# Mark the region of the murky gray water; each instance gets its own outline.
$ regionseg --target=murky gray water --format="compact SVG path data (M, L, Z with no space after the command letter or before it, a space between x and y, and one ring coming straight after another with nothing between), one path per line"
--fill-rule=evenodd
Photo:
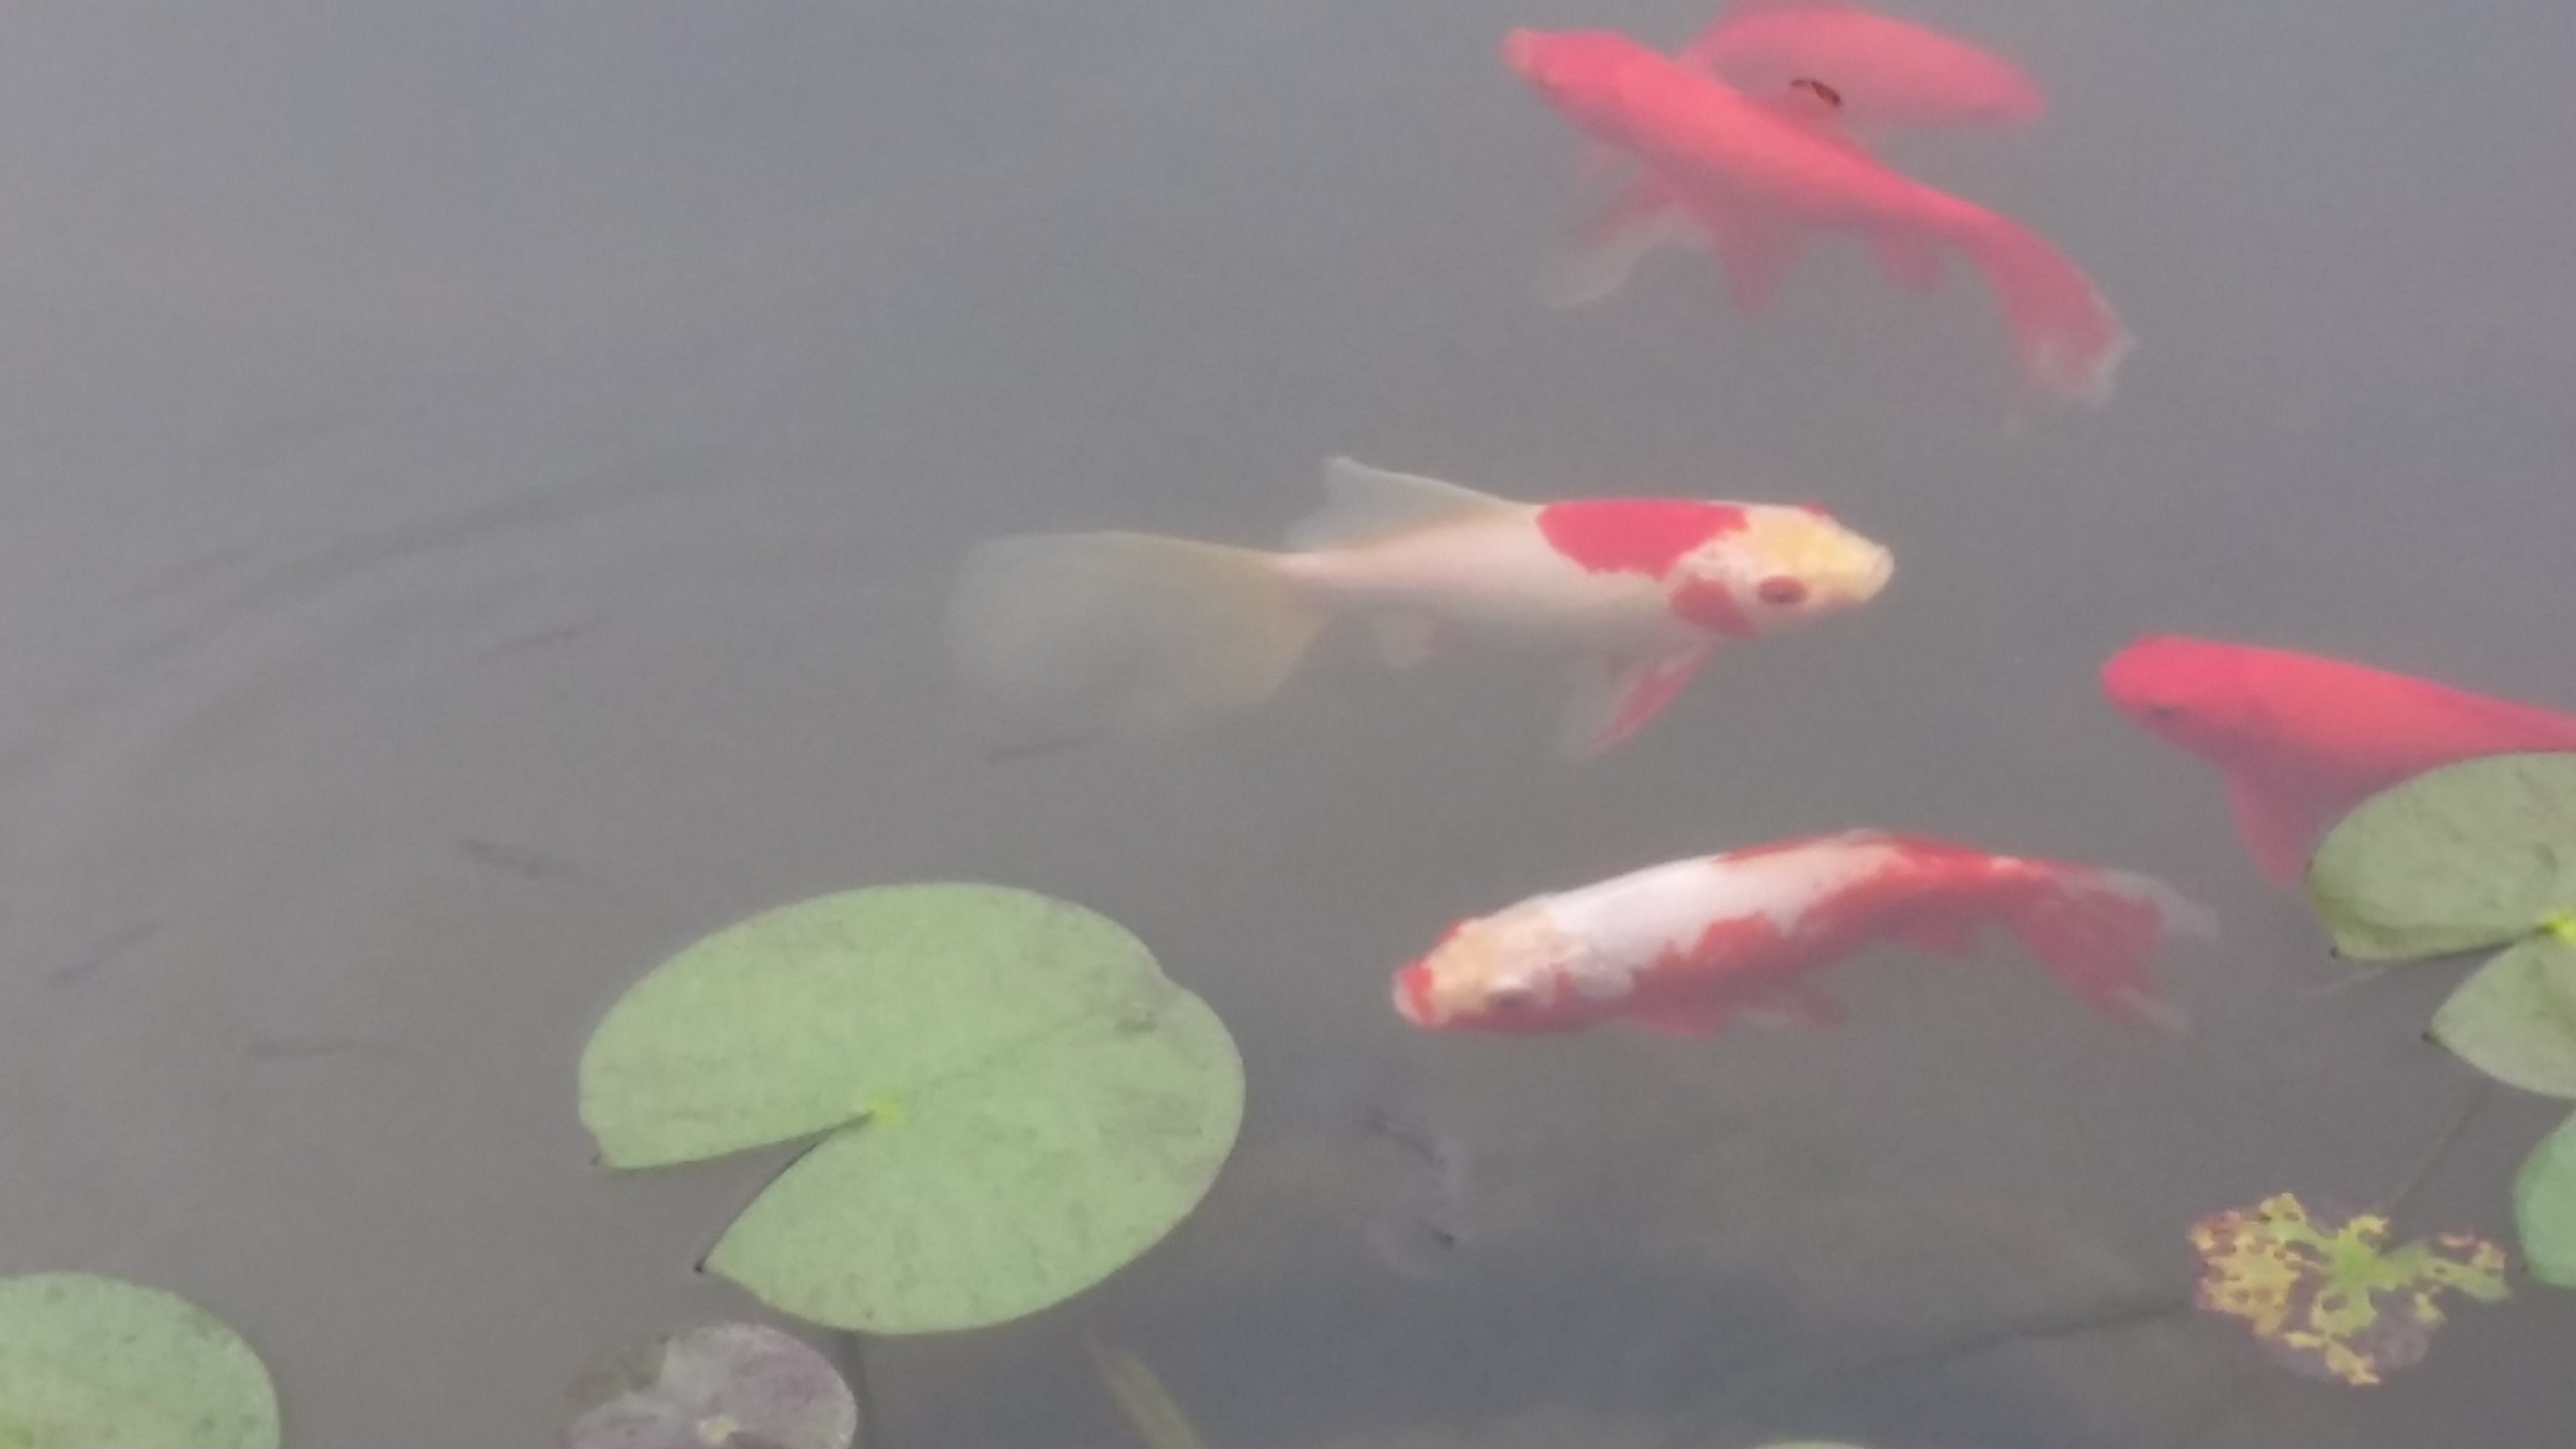
M763 907L850 884L963 874L1069 895L1129 923L1234 1025L1252 1071L1246 1141L1209 1205L1152 1258L1090 1297L1009 1330L868 1349L879 1445L1127 1444L1070 1337L1086 1324L1144 1353L1217 1445L1754 1443L1776 1434L1909 1447L2562 1445L2576 1298L2542 1291L2455 1315L2426 1365L2366 1394L2256 1368L2241 1331L2194 1315L2007 1341L2189 1286L2188 1221L2280 1188L2359 1203L2389 1191L2473 1088L2469 1072L2416 1038L2451 969L2312 999L2332 971L2301 908L2244 865L2210 773L2130 728L2094 692L2099 658L2150 628L2261 639L2571 706L2576 348L2576 14L2557 6L1905 4L2022 59L2055 105L2035 131L1900 140L1893 160L2034 223L2087 266L2142 339L2108 411L2008 435L2001 327L1973 277L1911 301L1847 245L1822 248L1767 317L1737 316L1695 257L1660 257L1620 300L1558 316L1529 288L1578 210L1572 136L1496 60L1508 25L1607 25L1670 44L1706 21L1707 0L1530 5L783 0L103 6L40 0L0 16L0 644L0 1178L10 1194L0 1271L80 1267L170 1286L238 1325L276 1371L296 1445L545 1443L581 1368L656 1331L746 1307L688 1267L759 1179L743 1162L614 1181L591 1169L571 1090L580 1042L629 980L688 940ZM988 533L1113 526L1260 543L1313 504L1315 464L1335 451L1529 498L1643 491L1825 501L1901 560L1871 610L1723 660L1639 741L1583 770L1548 754L1555 679L1507 660L1462 660L1404 680L1331 650L1256 718L1180 746L986 759L943 678L933 624L956 554ZM1386 975L1453 918L1667 857L1862 823L2151 870L2216 907L2227 933L2170 968L2201 1029L2179 1044L2115 1030L2001 948L1969 965L1888 950L1840 974L1854 1020L1834 1033L1473 1039L1415 1032L1386 1009ZM2511 1235L2505 1184L2553 1107L2499 1091L2399 1225Z

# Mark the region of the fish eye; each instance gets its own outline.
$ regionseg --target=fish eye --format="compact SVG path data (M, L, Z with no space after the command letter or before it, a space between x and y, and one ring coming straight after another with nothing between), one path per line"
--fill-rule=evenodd
M1774 607L1791 607L1805 602L1809 591L1803 581L1787 576L1773 576L1762 580L1756 585L1755 594L1761 603Z

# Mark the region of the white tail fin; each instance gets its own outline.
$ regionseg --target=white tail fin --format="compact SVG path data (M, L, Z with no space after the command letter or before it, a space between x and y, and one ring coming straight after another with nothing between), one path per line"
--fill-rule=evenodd
M2001 916L2039 963L2102 1011L2172 1032L2188 1025L2184 1013L2161 998L2148 964L2165 941L2176 935L2215 935L2215 916L2161 882L2135 873L2030 861L2036 871L2024 889L2002 907Z
M1240 714L1274 693L1292 672L1326 617L1279 572L1268 553L1141 534L1107 532L999 539L976 547L964 564L947 612L947 641L953 665L967 683L1064 738L1163 737Z
M2082 271L2040 236L2008 218L1984 212L1980 226L1959 236L1959 243L1987 277L2002 304L2015 349L2025 394L2037 393L2098 408L2109 399L2118 366L2136 341Z

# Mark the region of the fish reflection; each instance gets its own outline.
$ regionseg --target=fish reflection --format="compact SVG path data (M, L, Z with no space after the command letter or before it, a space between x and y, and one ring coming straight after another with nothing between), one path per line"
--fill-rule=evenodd
M1835 81L1754 97L1614 32L1552 33L1521 29L1506 37L1504 57L1548 102L1591 138L1636 156L1646 169L1585 232L1572 279L1557 288L1559 301L1584 300L1615 288L1635 256L1684 227L1712 246L1738 306L1758 308L1776 293L1810 232L1839 231L1862 237L1886 274L1913 291L1937 285L1943 248L1956 248L1984 273L2002 303L2026 394L2097 405L2108 398L2118 364L2134 341L2086 276L2045 240L2018 222L1912 180L1880 163L1839 128Z
M1656 866L1574 891L1533 897L1492 916L1458 923L1424 958L1398 972L1393 995L1398 1011L1417 1026L1515 1032L1559 1031L1620 1019L1677 1035L1710 1035L1740 1019L1825 1027L1841 1021L1842 1007L1806 977L1874 940L1891 939L1953 957L1970 954L1983 925L2001 924L2047 969L2100 1012L2143 1024L2175 1029L2183 1018L2157 994L2146 963L2170 935L2214 931L2208 913L2149 877L2083 865L1994 855L1946 841L1863 830L1803 838Z
M1599 754L1629 737L1671 701L1713 649L1860 606L1885 587L1893 568L1890 552L1813 507L1666 498L1591 499L1535 505L1337 459L1327 465L1328 505L1290 532L1291 552L1268 552L1120 531L987 541L969 556L949 605L948 639L952 661L970 685L1067 736L1167 736L1247 711L1281 687L1322 627L1338 613L1367 615L1390 662L1410 666L1454 637L1574 660L1574 691L1560 722L1560 748L1577 759Z
M2112 703L2149 732L2218 766L2224 778L2237 829L2249 855L2268 876L2286 885L2301 878L2320 836L2336 819L2380 790L2443 764L2491 754L2576 749L2576 717L2334 658L2241 643L2166 635L2141 638L2109 659L2101 670L2101 686Z

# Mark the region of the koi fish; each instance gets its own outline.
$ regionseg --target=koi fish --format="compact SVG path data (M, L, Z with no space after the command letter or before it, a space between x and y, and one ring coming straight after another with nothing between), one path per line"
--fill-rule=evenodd
M1589 499L1533 505L1335 458L1326 465L1327 505L1289 532L1289 552L1269 552L1121 531L988 540L969 555L947 608L947 644L957 672L991 698L1048 722L1062 739L1168 736L1248 711L1282 686L1329 618L1348 613L1369 617L1388 662L1410 667L1455 636L1571 660L1574 683L1558 736L1570 757L1594 757L1628 738L1672 700L1714 649L1864 605L1888 583L1894 565L1887 549L1843 526L1818 507L1668 498Z
M1750 96L1778 91L1803 78L1826 82L1844 101L1846 119L1855 123L1896 125L2033 124L2046 107L2038 86L2009 60L1927 27L1836 0L1733 0L1715 22L1678 55L1683 64L1707 70Z
M2215 932L2208 913L2152 878L2089 866L1995 855L1939 839L1860 830L1797 839L1656 866L1573 891L1532 897L1501 912L1456 924L1426 956L1396 974L1393 995L1397 1011L1416 1026L1510 1032L1564 1031L1618 1018L1674 1035L1708 1036L1741 1019L1827 1027L1842 1020L1843 1008L1808 977L1876 939L1892 939L1953 957L1970 954L1981 926L1999 922L2048 970L2099 1011L2132 1022L2179 1030L2184 1018L2155 991L2146 963L2167 937Z
M2107 400L2118 365L2134 340L2083 272L2021 223L1919 183L1881 164L1838 128L1836 90L1820 84L1755 98L1614 32L1550 33L1520 29L1504 41L1505 60L1586 135L1637 157L1645 172L1586 228L1568 281L1554 289L1556 302L1582 301L1614 291L1635 259L1684 226L1710 243L1738 306L1758 309L1776 292L1809 232L1842 230L1862 237L1887 275L1917 293L1938 285L1943 247L1956 248L1983 272L2002 303L2025 392L2097 405Z
M2576 750L2576 718L2534 705L2486 696L2340 659L2245 644L2166 635L2141 638L2107 660L2100 672L2102 690L2113 704L2149 732L2218 766L2225 778L2234 821L2248 854L2265 874L2284 885L2301 880L2321 834L2346 812L2381 790L2445 763L2499 753Z

